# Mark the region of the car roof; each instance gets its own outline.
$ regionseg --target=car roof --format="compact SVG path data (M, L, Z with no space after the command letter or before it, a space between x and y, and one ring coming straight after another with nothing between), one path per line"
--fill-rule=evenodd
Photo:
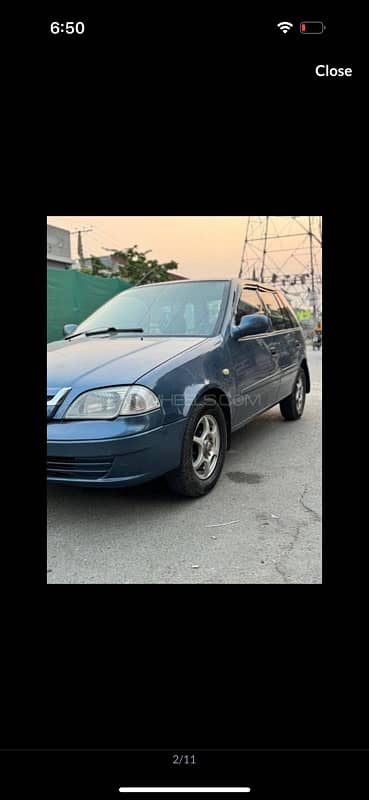
M161 282L155 282L146 284L142 284L138 286L133 286L130 288L143 288L147 286L167 285L178 284L185 286L191 283L210 282L231 282L233 278L228 277L212 278L192 279L163 281Z
M229 277L206 278L198 279L174 280L144 284L137 286L133 286L130 288L144 288L148 286L167 285L178 284L185 286L190 283L213 282L229 282L234 281L240 285L245 286L252 286L267 289L273 291L277 291L277 287L272 284L262 283L262 282L246 278L234 278L227 276Z

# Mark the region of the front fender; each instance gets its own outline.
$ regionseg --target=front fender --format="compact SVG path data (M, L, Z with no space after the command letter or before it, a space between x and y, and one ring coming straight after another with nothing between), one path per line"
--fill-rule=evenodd
M217 382L205 380L205 381L183 385L179 390L178 385L175 391L157 392L162 404L163 416L163 421L165 425L179 420L188 417L195 405L206 395L221 395L227 397L225 402L231 409L232 405L232 394L225 382Z
M232 406L232 394L229 387L223 381L221 384L217 383L212 383L200 384L195 387L191 387L191 391L185 392L184 415L188 415L196 404L200 402L204 397L209 396L209 402L211 402L223 404L217 398L224 396L226 398L224 402L230 409Z
M235 392L234 379L232 375L224 376L223 369L226 363L224 352L223 340L214 343L208 339L207 348L201 347L202 352L190 359L185 359L180 363L165 370L159 369L145 375L142 382L156 393L160 398L163 411L163 423L168 424L186 418L199 398L207 392L223 393L226 397L230 407Z

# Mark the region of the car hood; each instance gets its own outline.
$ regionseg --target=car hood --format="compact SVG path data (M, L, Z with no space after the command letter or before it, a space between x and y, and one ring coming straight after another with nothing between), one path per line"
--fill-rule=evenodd
M128 338L115 336L104 337L85 337L54 342L48 345L48 390L55 390L61 387L72 387L76 383L84 387L132 384L136 382L145 374L181 353L194 347L204 341L204 337L168 337Z

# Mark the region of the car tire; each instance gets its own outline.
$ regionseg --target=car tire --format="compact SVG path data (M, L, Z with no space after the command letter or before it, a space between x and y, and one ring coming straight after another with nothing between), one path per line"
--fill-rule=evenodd
M300 368L295 381L293 390L290 396L287 397L280 402L280 409L283 417L287 420L297 420L302 416L304 408L306 395L306 379L304 370Z
M188 420L183 440L181 462L177 469L166 475L166 481L171 490L177 494L189 497L199 497L208 493L215 485L222 471L227 447L227 429L224 415L215 398L205 398L195 405ZM206 476L207 470L210 474Z

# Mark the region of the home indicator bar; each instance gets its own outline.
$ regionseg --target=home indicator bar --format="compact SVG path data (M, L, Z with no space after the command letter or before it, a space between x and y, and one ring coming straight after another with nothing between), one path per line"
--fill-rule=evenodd
M251 791L250 787L218 787L220 788L212 787L120 787L118 792L127 793L245 793Z

